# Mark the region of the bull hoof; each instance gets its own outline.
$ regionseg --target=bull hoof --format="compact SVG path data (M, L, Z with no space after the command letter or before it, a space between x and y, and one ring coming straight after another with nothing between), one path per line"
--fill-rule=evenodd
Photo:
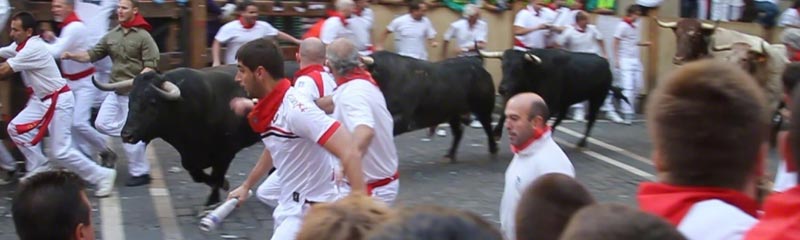
M222 186L220 187L225 191L229 191L230 189L230 184L228 180L226 179L225 179Z
M499 148L495 146L496 147L492 147L490 148L490 152L492 155L496 155L499 152Z
M584 139L580 141L576 146L580 149L586 148L587 144L587 141Z
M457 162L455 157L451 156L447 156L447 155L442 158L442 160L443 162L453 164Z

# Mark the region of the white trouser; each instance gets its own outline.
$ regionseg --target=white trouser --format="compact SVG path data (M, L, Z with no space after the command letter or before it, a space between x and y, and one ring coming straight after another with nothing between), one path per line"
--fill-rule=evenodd
M34 153L27 155L23 154L25 157L25 168L27 172L34 172L38 171L37 168L44 167L46 166L47 160L46 158L32 157L27 156L44 156L42 144L38 144L26 149L17 148L21 151L19 152L26 151L33 151ZM42 105L42 102L33 95L31 95L26 103L25 107L37 105ZM10 122L8 125L9 129L13 126ZM18 145L15 141L15 145L19 146ZM10 140L14 141L13 139Z
M107 137L102 134L90 124L91 113L91 109L94 104L95 98L101 91L92 84L91 75L82 79L74 81L67 82L75 97L75 104L72 127L74 131L73 137L76 147L87 156L93 156L106 148Z
M294 215L281 215L279 214L281 206L286 205L281 203L275 210L273 214L274 220L274 230L272 235L271 240L294 240L299 232L302 225L303 214L301 215L292 214ZM310 204L303 204L302 208L304 212L310 208Z
M94 63L96 70L94 76L97 81L103 83L109 83L110 79L112 64L109 56L104 58ZM98 107L104 102L106 97L111 92L101 91L97 91L93 107Z
M722 1L720 0L713 0L712 3L710 20L730 21L730 13L731 9L729 3L728 5L727 0Z
M117 95L116 93L109 93L101 106L96 119L95 125L100 132L104 134L117 137L120 136L123 127L124 127L128 113L128 96ZM145 154L146 144L141 141L135 144L123 143L123 147L127 157L129 166L129 173L133 176L141 176L149 173L150 167Z
M64 92L59 95L53 117L48 127L49 137L45 139L50 150L50 155L57 165L65 168L77 174L85 180L91 183L97 183L109 170L100 166L74 148L72 141L71 130L74 102L74 97L72 92ZM20 150L29 162L33 162L38 164L42 164L48 160L37 146L32 146L31 142L38 133L38 128L34 129L22 134L18 133L15 126L21 124L26 124L42 119L50 105L52 99L48 99L35 104L28 104L11 122L8 126L8 132L11 138L17 145Z
M16 163L13 157L3 143L0 142L0 168L2 169L11 171L16 170Z
M629 100L630 104L620 104L620 111L624 114L634 114L634 107L636 103L636 97L643 84L642 81L642 65L639 59L635 58L620 58L619 62L620 66L619 71L619 87L621 87L623 95Z
M280 195L280 178L275 171L273 174L269 175L265 181L257 188L256 195L258 199L267 205L273 208L276 208L278 204L278 200Z

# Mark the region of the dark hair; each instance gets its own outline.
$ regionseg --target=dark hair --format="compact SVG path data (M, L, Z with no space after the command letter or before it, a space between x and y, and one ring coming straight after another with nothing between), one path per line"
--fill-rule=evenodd
M595 201L589 192L579 183L571 177L560 173L550 173L540 177L529 186L526 189L522 194L515 215L515 229L517 240L557 240L566 226L571 217L579 210L583 207L594 203Z
M78 224L91 225L90 208L84 200L85 195L84 191L85 187L83 180L75 174L67 171L50 171L36 174L20 185L12 202L12 213L16 231L21 240L48 239L71 239Z
M138 8L140 7L140 3L139 0L129 0L127 1L131 2L133 8Z
M800 80L800 63L794 62L787 65L782 75L782 79L783 87L785 93L792 93L792 91Z
M36 28L37 22L34 16L29 12L27 12L23 11L16 14L12 17L12 21L13 20L21 21L23 30L24 31L28 29L32 30L33 34L36 34Z
M549 109L545 102L536 100L536 101L532 102L531 104L531 108L529 113L528 120L533 120L536 116L540 116L546 121L549 119L550 115Z
M769 117L766 110L764 93L753 78L740 68L730 64L708 60L700 60L684 65L661 81L648 101L646 116L653 144L658 150L664 166L660 171L668 172L667 182L674 185L716 187L734 189L741 189L744 185L748 175L754 172L767 131Z
M674 226L659 217L616 203L606 203L585 207L573 215L560 239L565 240L682 240L686 239Z
M639 5L633 4L627 8L626 14L629 15L634 14L632 13L637 13L641 14L642 10L642 9Z
M417 206L419 207L407 208L398 210L399 214L392 217L373 230L366 239L373 240L403 240L408 239L423 240L448 239L471 240L502 240L502 235L490 224L478 216L472 213L438 206Z
M242 62L243 65L253 71L254 71L260 66L264 68L270 75L276 81L284 78L284 64L282 52L274 42L263 38L259 38L243 45L236 53L236 59Z
M238 4L237 3L236 11L239 12L245 11L249 6L255 6L257 7L256 3L250 0L245 0Z
M421 5L426 4L424 5L428 5L424 2L419 0L413 0L409 2L409 11L416 11L421 9Z
M582 11L578 11L575 18L576 22L584 20L588 20L589 18L588 14L586 12Z

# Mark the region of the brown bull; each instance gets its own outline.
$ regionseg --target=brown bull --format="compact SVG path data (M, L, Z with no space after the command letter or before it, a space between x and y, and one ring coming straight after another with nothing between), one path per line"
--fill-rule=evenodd
M676 52L673 58L673 63L679 65L685 62L697 60L703 58L711 57L710 50L711 38L718 26L718 22L714 25L700 22L699 20L693 19L683 19L677 22L664 22L656 20L660 27L672 29L676 37Z

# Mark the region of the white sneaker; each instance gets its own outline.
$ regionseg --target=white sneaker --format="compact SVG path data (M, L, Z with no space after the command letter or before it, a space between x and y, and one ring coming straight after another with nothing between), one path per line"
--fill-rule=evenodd
M107 169L108 173L100 180L96 183L97 191L96 189L95 196L99 198L106 197L110 195L113 189L116 177L116 170L111 169Z
M473 120L470 124L469 126L473 128L480 129L478 128L482 128L482 126L480 122L476 120Z
M585 114L583 110L581 109L576 109L573 114L573 115L572 119L576 121L582 122L585 121Z
M625 117L623 123L627 125L631 125L634 118L634 114L625 114Z
M445 130L441 129L440 129L436 131L436 135L440 137L444 137L447 136L447 132Z
M610 120L615 123L623 123L623 119L614 111L607 111L606 114L606 118Z

